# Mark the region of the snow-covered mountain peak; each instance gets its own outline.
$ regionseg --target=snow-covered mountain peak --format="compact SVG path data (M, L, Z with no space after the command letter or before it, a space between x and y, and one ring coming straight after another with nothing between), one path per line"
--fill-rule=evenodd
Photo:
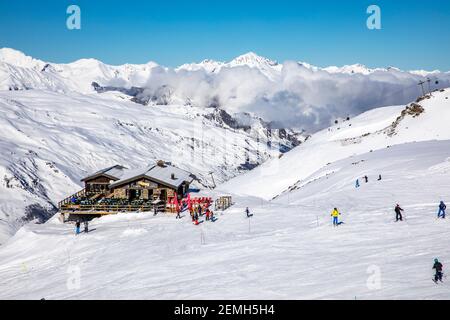
M22 52L14 49L8 48L0 48L0 62L6 63L15 66L23 67L28 68L32 68L43 64L45 63L39 60L38 60L26 55Z
M223 62L217 61L210 59L206 59L199 63L190 63L184 64L175 69L177 71L183 70L188 71L194 71L203 70L209 73L213 73L219 71L224 64Z
M380 69L371 69L366 66L362 64L356 63L358 64L347 65L341 66L343 67L332 66L324 68L324 70L330 73L335 73L354 74L359 74L368 75L375 71Z
M84 58L77 60L66 65L69 65L67 66L80 67L88 67L86 68L101 66L99 65L104 65L104 63L96 59L92 58Z
M263 65L275 66L279 64L278 63L267 58L260 56L253 52L249 52L247 53L239 56L234 59L228 63L228 65L233 66L246 65L252 67L257 67Z

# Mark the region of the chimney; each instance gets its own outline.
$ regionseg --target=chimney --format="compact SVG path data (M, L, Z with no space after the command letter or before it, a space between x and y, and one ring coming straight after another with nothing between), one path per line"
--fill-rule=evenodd
M161 167L165 167L165 162L162 160L158 160L157 163L158 166Z

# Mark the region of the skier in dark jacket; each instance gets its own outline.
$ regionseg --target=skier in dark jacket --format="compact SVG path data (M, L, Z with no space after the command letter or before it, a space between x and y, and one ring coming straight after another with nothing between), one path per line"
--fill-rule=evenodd
M368 176L366 176L368 175L364 176L365 183L368 183Z
M381 181L382 179L381 173L378 178L378 181Z
M396 214L396 222L400 220L401 221L403 221L403 218L401 212L404 210L398 205L400 204L397 204L394 210L395 210Z
M446 219L445 218L445 214L446 206L444 202L442 201L440 201L438 214L438 218L440 218L441 217L441 213L442 213L442 218Z
M88 222L86 219L84 222L84 232L87 233L89 232L88 226Z
M437 282L438 280L442 282L443 272L443 265L437 260L439 259L435 259L434 261L434 265L433 265L432 269L434 269L436 273L435 272L434 282L438 283Z
M245 210L247 218L254 216L252 215L254 214L250 214L249 208L247 207L246 206L246 210Z

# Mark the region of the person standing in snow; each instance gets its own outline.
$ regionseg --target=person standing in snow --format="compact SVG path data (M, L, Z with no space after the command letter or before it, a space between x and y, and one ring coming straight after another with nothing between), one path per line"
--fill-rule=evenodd
M443 272L443 265L439 262L437 258L434 260L434 264L432 268L433 269L435 270L434 282L437 283L438 280L442 282Z
M210 212L209 208L207 208L205 213L206 217L206 221L209 221L210 217Z
M382 179L381 173L380 175L379 173L378 181L381 181Z
M84 223L84 232L87 233L89 232L88 225L88 220L85 220Z
M365 177L364 175L365 183L368 183L368 176L366 175Z
M178 209L177 212L176 220L177 219L181 219L181 214L180 216L181 210L182 209Z
M399 205L400 204L397 204L394 210L396 214L396 222L400 220L401 221L403 221L403 218L401 212L404 211Z
M253 214L250 214L249 208L247 207L246 206L246 210L245 210L247 218L249 218L253 216Z
M198 223L199 216L197 212L195 212L194 215L194 220L196 223L197 225Z
M338 218L340 214L340 213L337 208L334 208L331 214L331 216L333 219L333 226L338 226L339 224Z
M81 221L77 220L76 225L76 235L80 234L80 222Z
M438 218L440 218L441 217L441 213L442 213L442 218L445 219L445 214L446 206L444 202L442 201L440 201L438 214Z
M359 188L360 186L359 179L357 179L355 185L356 188Z

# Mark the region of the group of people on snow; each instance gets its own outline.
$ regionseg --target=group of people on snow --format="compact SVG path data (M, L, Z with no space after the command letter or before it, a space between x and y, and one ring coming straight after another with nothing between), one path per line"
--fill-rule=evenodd
M205 210L201 205L197 205L195 208L194 206L190 209L190 213L192 220L192 222L196 225L200 224L199 219L201 216L205 215L205 220L208 221L215 222L216 220L215 215L214 217L214 212L208 208L207 206Z
M432 269L435 270L435 273L433 281L438 284L438 281L442 282L443 274L443 266L441 262L436 258L434 261L434 265L433 265ZM339 221L339 217L341 214L337 208L334 208L331 214L333 225L334 226L336 227L344 223ZM397 204L394 210L396 214L396 222L399 221L403 221L402 211L405 211L399 206L401 205ZM438 213L438 218L443 217L441 218L445 218L445 214L446 206L444 202L440 201Z
M80 220L77 220L76 223L76 231L75 229L76 235L77 235L81 233L80 226L81 228L81 224ZM84 220L84 232L87 233L89 232L88 221L89 220Z
M438 219L441 218L445 219L445 214L446 206L444 202L442 201L440 201L438 208L438 213L437 217ZM401 221L403 221L402 211L405 211L399 206L401 205L397 204L394 210L396 214L396 222Z
M343 223L339 221L339 217L341 214L338 210L337 208L334 208L331 214L333 225L333 226L337 226L341 224ZM402 212L405 210L401 208L399 204L396 204L394 211L396 215L395 218L395 222L402 221L403 221L403 217ZM438 207L438 212L437 219L441 218L445 219L446 211L445 213L446 207L445 202L441 201Z
M361 187L360 186L359 178L357 178L355 183L355 187L357 188ZM369 179L367 175L366 174L363 178L363 179L365 182L366 183L370 182L369 181ZM381 181L382 179L381 173L380 175L379 173L377 181Z

